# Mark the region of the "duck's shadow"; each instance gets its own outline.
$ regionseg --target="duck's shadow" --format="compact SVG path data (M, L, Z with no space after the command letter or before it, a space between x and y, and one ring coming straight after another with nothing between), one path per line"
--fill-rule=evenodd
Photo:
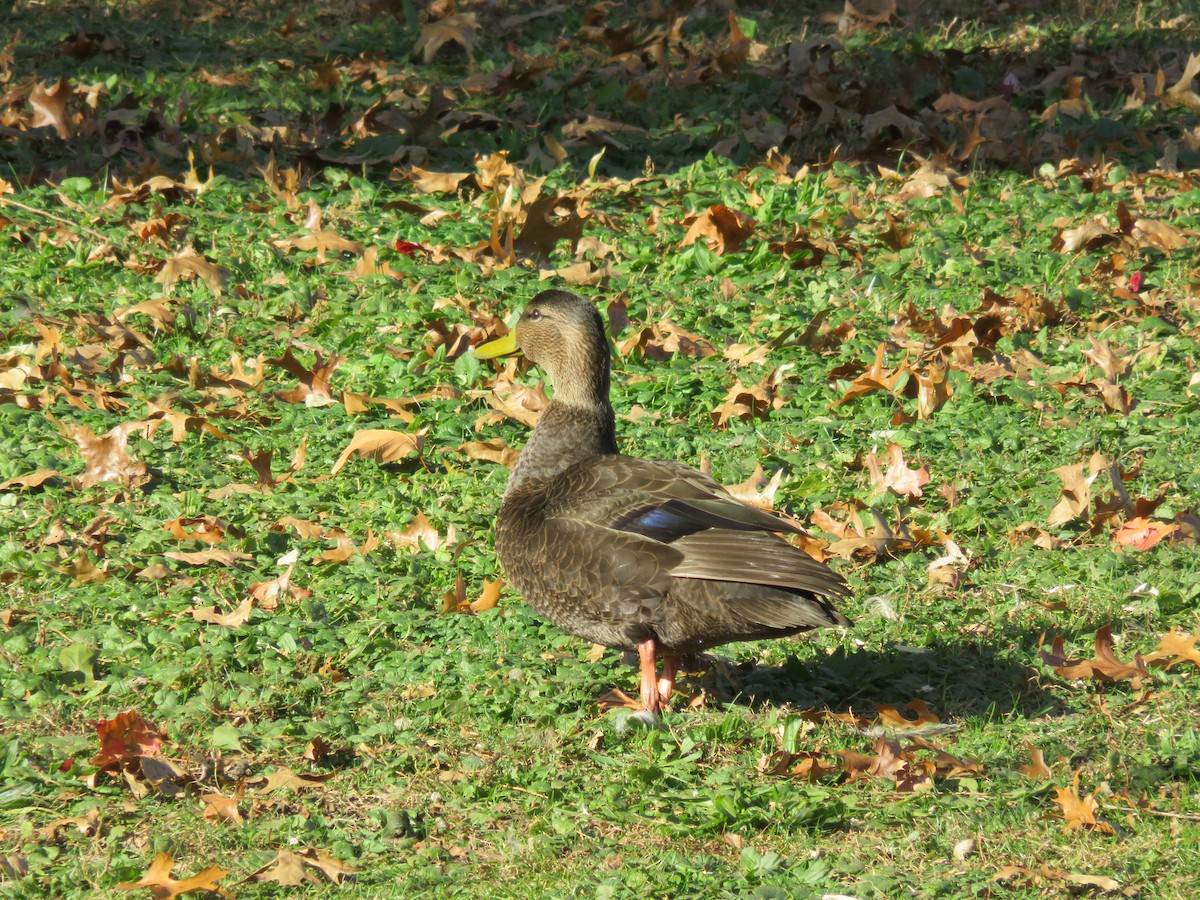
M1017 715L1030 719L1058 710L1058 702L1040 688L1036 636L1005 635L1003 643L992 646L976 643L934 643L921 647L891 646L878 649L838 649L831 654L791 656L781 666L734 662L719 652L687 661L679 684L683 692L696 697L702 690L712 701L758 707L766 705L802 709L825 708L838 712L850 710L870 716L878 705L902 705L913 698L926 701L942 719Z

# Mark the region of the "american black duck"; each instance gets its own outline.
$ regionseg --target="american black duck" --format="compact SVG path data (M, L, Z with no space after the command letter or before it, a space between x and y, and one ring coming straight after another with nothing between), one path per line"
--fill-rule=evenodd
M550 289L537 295L526 307L511 334L475 349L481 359L522 354L545 370L555 390L510 475L496 524L495 549L510 581L532 607L564 631L595 643L639 653L642 705L653 713L664 708L671 694L680 656L732 641L784 637L818 627L851 624L831 603L849 592L842 577L780 538L775 532L801 531L787 521L738 501L710 477L680 462L629 457L618 452L610 390L610 358L604 323L596 309L578 295Z

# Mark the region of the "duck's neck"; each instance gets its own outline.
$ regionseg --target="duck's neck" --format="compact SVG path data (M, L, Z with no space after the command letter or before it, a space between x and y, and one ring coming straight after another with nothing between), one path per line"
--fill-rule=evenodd
M587 369L589 377L557 381L553 398L543 412L510 475L505 495L510 494L533 481L552 478L576 463L597 456L617 453L614 411L609 400L609 377L608 366Z

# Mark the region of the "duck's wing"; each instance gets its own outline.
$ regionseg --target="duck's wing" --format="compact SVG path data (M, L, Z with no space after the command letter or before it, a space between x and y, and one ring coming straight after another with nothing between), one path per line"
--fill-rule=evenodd
M679 553L669 573L674 577L750 583L810 593L825 597L846 596L849 592L842 577L775 535L781 531L804 533L797 526L765 511L740 502L709 477L682 464L613 455L590 460L559 479L560 486L569 482L571 490L556 490L545 508L548 518L573 522L595 530L597 540L615 542L615 535L624 535L629 548L667 545ZM655 550L660 567L670 560Z
M848 597L849 590L843 578L824 565L771 533L736 531L720 528L715 528L684 536L671 545L684 553L684 559L672 572L675 577L744 582L805 592L824 597Z
M765 511L738 501L713 479L684 464L616 455L591 458L564 472L545 489L545 515L575 519L668 543L701 530L712 528L772 532L787 531L803 533L796 525Z

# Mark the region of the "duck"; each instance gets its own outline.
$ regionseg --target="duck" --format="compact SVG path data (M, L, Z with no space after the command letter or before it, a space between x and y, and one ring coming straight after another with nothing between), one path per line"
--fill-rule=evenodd
M654 716L668 709L681 659L729 642L788 637L811 629L852 624L833 604L850 594L845 578L779 536L804 530L775 514L739 501L711 477L682 462L623 455L617 446L614 409L610 401L611 359L605 322L593 304L573 293L555 289L539 292L524 308L509 334L475 347L475 357L486 360L522 355L548 375L553 393L512 468L495 523L495 551L508 580L534 610L562 630L596 644L638 654L641 707Z

